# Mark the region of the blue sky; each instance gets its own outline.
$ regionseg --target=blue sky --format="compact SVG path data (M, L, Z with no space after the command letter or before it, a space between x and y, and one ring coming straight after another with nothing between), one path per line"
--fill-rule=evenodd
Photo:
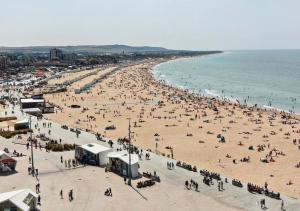
M300 0L117 0L18 0L12 1L0 0L1 9L0 16L0 46L60 45L101 44L117 44L161 46L173 49L188 49L195 50L218 49L222 50L241 49L281 49L300 48Z

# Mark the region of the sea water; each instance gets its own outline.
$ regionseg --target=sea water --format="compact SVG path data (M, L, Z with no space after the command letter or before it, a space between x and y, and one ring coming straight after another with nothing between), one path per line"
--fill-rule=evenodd
M300 113L300 50L253 50L249 51L228 51L218 54L216 54L175 60L160 64L154 68L154 76L159 80L163 80L167 83L184 89L188 89L193 92L220 98L225 98L237 101L243 104L253 105L256 104L260 107L273 108Z

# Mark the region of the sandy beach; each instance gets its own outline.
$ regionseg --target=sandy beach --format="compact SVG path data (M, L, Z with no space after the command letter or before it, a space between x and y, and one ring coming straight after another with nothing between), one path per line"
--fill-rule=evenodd
M130 118L133 132L133 144L140 147L154 151L164 156L171 156L171 152L168 148L172 147L175 159L213 171L218 172L222 175L263 186L267 182L270 190L278 191L289 196L300 198L300 168L295 167L300 161L299 153L300 149L300 117L284 118L279 112L267 111L233 104L229 102L218 101L210 98L194 96L185 91L167 85L154 79L151 72L154 66L167 60L161 59L147 60L142 64L126 67L115 73L92 88L87 93L75 94L74 89L81 87L103 74L110 71L110 67L100 71L95 75L86 78L71 85L66 92L45 95L45 99L61 108L57 113L45 115L47 118L59 123L68 125L72 127L91 130L111 139L126 137L128 133L128 118ZM50 84L61 83L65 80L69 80L84 74L83 72L70 73L62 78L50 81ZM74 104L79 105L81 108L70 108ZM105 130L110 126L115 126L114 130Z
M0 112L5 112L6 108L5 110L5 106L1 105L0 106Z

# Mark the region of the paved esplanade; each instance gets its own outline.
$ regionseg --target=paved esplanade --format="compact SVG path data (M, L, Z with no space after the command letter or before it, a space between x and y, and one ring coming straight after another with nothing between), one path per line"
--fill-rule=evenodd
M199 168L197 173L191 172L187 170L177 167L173 170L167 170L167 162L172 161L176 164L176 161L151 153L151 160L146 160L143 158L140 162L140 172L145 171L151 172L156 171L159 176L164 179L161 183L167 182L172 185L184 187L184 181L192 179L199 183L199 199L201 195L203 195L212 199L216 202L223 204L227 208L246 210L262 210L258 204L258 203L262 198L266 198L266 204L269 210L281 210L281 201L279 200L272 199L263 195L249 193L246 188L246 184L244 184L244 188L239 188L231 185L231 179L228 183L224 183L225 191L221 192L217 190L217 185L209 186L204 185L202 182L203 177L199 173ZM47 128L40 127L40 132L40 133L48 135L48 130L51 129L51 133L50 137L57 140L62 139L64 143L69 143L84 144L92 142L96 142L107 147L108 144L101 141L97 141L95 135L93 134L82 131L78 138L76 137L76 133L61 128L59 124L52 122L52 128L45 127ZM284 201L284 206L286 210L300 210L300 204L299 200L284 196L281 195ZM32 127L34 131L34 134L38 134L38 130L34 129L34 125L38 122L41 127L42 122L50 122L44 119L39 121L37 121L36 117L32 117ZM21 113L17 105L15 108L15 114L20 120L28 117L27 115ZM114 142L114 148L121 146ZM201 207L195 207L195 210L201 210ZM172 191L167 194L172 198ZM182 191L186 191L189 195L189 191L182 188ZM169 192L165 189L162 189L161 192ZM40 169L40 174L43 174L43 169ZM98 196L93 196L96 201ZM60 167L57 171L63 171ZM164 203L163 201L155 203ZM207 203L205 207L209 207Z

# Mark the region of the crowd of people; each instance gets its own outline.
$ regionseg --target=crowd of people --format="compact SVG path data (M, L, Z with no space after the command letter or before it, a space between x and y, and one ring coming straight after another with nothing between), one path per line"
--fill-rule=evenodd
M220 174L215 172L210 172L207 170L200 170L200 174L205 177L209 177L213 179L220 180L221 180Z
M150 172L151 173L147 172L143 172L143 176L157 182L160 182L161 181L160 178L156 173L156 172L155 170L153 174Z
M172 169L174 169L174 163L172 162L167 162L167 168L171 170Z
M76 159L72 159L68 158L70 159L65 159L64 162L63 161L63 159L61 155L61 163L63 163L65 164L65 168L69 168L69 169L73 167L73 168L78 167L81 163Z
M233 179L232 181L232 185L239 187L243 187L243 186L242 182L236 179Z
M250 183L248 183L247 186L247 190L250 192L255 192L261 194L264 192L264 188L254 184Z
M187 163L179 161L177 161L176 166L186 169L190 171L198 172L197 171L197 167L195 166L193 166Z
M111 188L107 188L104 194L105 196L109 196L112 197L112 193Z
M153 186L155 183L156 182L151 179L143 181L139 181L137 184L137 188L141 188L151 186Z
M189 180L191 181L186 180L185 182L185 186L188 190L192 190L193 187L195 191L199 191L199 187L198 183L191 179Z

